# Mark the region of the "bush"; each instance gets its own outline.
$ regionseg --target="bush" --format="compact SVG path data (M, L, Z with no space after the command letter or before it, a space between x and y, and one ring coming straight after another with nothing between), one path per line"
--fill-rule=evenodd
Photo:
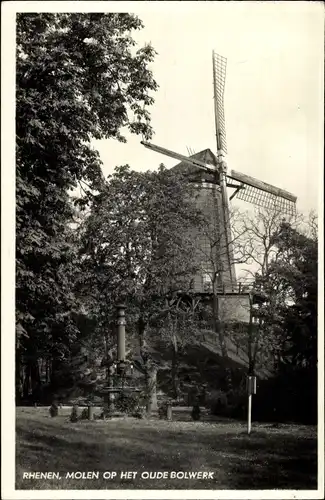
M172 400L166 400L168 401L164 401L158 408L158 415L160 419L167 419L172 420L172 410L173 404Z
M171 404L167 401L165 401L161 403L158 408L158 415L160 419L166 419L167 417L167 410L169 404Z
M73 405L72 410L70 417L70 421L73 422L77 422L78 420L78 405Z
M211 414L214 415L223 415L227 412L226 411L228 404L228 402L226 393L220 390L215 390L217 391L213 391L207 398L206 401L206 405L209 409Z
M134 415L132 414L138 413L142 411L141 404L141 397L138 395L125 393L121 393L117 400L116 399L115 406L116 410L125 413L129 415Z
M245 417L245 411L247 404L247 394L245 388L239 386L238 388L230 390L226 392L221 390L215 390L210 393L207 398L206 402L206 406L210 411L211 415L220 416L234 418L240 418L240 419Z
M58 403L54 401L51 406L49 410L50 414L51 417L54 418L52 417L57 417L59 412L59 408Z
M158 407L158 415L160 419L168 418L167 417L167 404L168 403L164 402Z
M146 413L144 408L139 408L138 410L133 413L132 414L131 416L135 418L141 419L145 418L145 415Z
M112 412L109 408L105 407L102 412L99 417L99 419L105 420L107 418L111 418L112 416Z
M88 408L84 408L81 413L80 418L80 420L88 420Z
M304 369L293 372L284 373L260 382L256 396L253 396L253 418L262 421L287 422L293 422L316 425L317 421L317 379L316 374Z
M198 404L194 404L193 407L191 414L192 418L194 421L198 421L199 420L201 416L201 412L200 408Z

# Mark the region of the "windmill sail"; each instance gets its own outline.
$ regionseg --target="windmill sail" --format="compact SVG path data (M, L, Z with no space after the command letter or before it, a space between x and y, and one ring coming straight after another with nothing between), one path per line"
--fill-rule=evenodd
M217 54L213 51L213 70L214 90L215 112L215 122L216 128L217 148L219 152L221 150L225 153L227 153L226 135L225 125L224 104L224 91L225 87L226 71L227 59L224 57Z
M208 172L213 172L214 167L195 158L191 158L159 146L153 144L145 141L141 141L141 144L148 149L159 153L179 160Z
M224 108L224 95L227 59L213 51L213 73L214 95L215 119L216 136L218 160L218 167L222 202L221 209L224 231L224 239L219 234L219 260L221 260L220 254L226 255L227 265L231 286L236 286L236 275L234 263L234 255L229 215L229 205L227 191L226 164L223 160L222 156L227 153Z
M285 214L294 215L296 210L296 203L297 197L286 191L249 176L233 170L232 169L228 177L242 183L243 189L240 189L237 195L238 199L266 208L277 208Z

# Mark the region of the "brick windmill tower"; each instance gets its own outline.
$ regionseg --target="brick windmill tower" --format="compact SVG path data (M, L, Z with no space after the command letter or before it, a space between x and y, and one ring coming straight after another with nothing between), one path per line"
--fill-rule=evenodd
M209 149L204 150L189 157L177 153L145 141L141 141L145 147L151 150L176 159L180 161L174 168L184 170L189 173L189 181L196 184L198 191L198 202L206 218L213 240L207 235L198 235L194 233L194 237L199 237L198 254L200 261L200 272L194 278L194 288L197 293L211 293L212 283L219 295L234 295L239 293L235 270L229 201L235 197L244 201L266 208L276 207L285 215L295 213L296 196L288 192L242 173L232 170L228 171L225 157L227 150L224 110L224 96L227 59L213 52L212 56L213 68L214 114L215 118L216 154ZM228 198L228 189L234 190ZM215 279L214 284L212 278L213 274Z

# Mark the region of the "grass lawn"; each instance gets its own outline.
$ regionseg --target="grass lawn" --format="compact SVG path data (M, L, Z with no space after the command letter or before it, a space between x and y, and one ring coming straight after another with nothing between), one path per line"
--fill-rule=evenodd
M284 425L276 428L266 424L255 425L251 435L247 437L245 423L230 421L214 421L193 422L179 415L175 414L176 420L171 422L156 420L114 419L106 421L83 421L73 424L68 421L69 411L63 408L57 418L50 418L47 408L18 408L16 426L16 489L207 489L317 489L317 439L315 427ZM213 472L213 479L140 479L143 471L163 471ZM100 471L99 479L73 479L64 477L68 471ZM60 472L61 479L23 479L23 472L50 472ZM134 479L120 479L120 471L136 471L138 476ZM102 478L103 471L117 471L117 477L111 480Z

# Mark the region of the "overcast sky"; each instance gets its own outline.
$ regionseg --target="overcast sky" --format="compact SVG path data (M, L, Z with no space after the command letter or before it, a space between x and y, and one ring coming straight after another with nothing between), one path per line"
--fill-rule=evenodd
M323 164L323 6L314 2L149 2L144 10L142 2L132 2L132 9L144 22L145 28L134 35L140 46L150 41L158 53L152 68L159 89L155 96L155 103L150 109L155 135L152 142L186 155L188 146L197 152L208 147L215 152L212 73L212 49L228 58L225 97L225 111L228 151L228 168L237 170L294 193L298 198L298 209L307 212L311 209L316 209ZM175 165L174 160L149 151L140 144L140 138L129 135L127 145L110 140L95 142L104 163L104 174L110 174L115 166L127 163L137 170L155 169L162 161L167 167Z

